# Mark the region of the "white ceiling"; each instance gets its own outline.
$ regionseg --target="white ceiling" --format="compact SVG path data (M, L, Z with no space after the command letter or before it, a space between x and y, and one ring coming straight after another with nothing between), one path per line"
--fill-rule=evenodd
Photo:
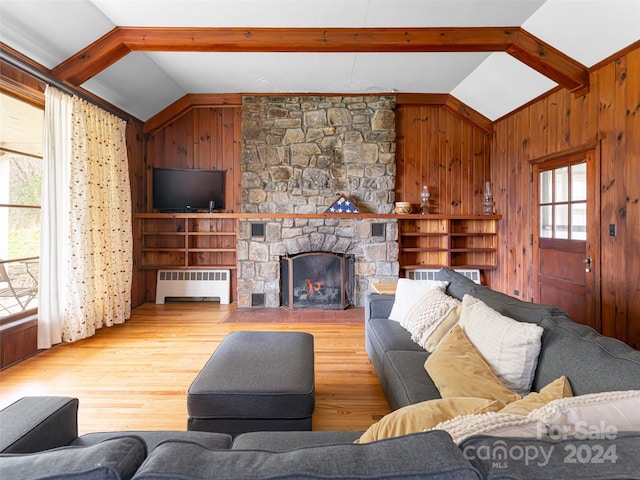
M640 39L640 0L184 0L0 0L0 41L47 67L52 69L117 26L198 27L432 27L519 26L586 66L590 67ZM142 120L147 120L187 93L385 93L389 92L448 93L493 121L557 86L554 82L505 53L227 53L133 52L81 85L86 89Z

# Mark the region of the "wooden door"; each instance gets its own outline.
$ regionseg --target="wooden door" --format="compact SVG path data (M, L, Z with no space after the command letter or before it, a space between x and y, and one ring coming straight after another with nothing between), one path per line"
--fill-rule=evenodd
M600 268L596 249L598 220L596 207L598 188L596 181L596 153L594 149L535 164L533 170L535 211L534 218L534 265L535 285L534 298L536 302L554 305L564 309L573 320L590 326L600 331L598 280Z

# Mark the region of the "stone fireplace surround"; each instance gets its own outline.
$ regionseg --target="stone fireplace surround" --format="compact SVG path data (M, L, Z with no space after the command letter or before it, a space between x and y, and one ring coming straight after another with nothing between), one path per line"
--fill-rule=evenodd
M261 213L255 218L239 218L238 233L238 307L280 307L280 256L319 251L352 254L355 258L355 304L359 307L372 281L394 281L398 275L398 235L397 222L394 218L377 218L371 214L390 213L393 209L395 181L395 97L391 96L247 96L242 99L242 184L244 213ZM360 213L334 215L323 213L341 193L356 204Z

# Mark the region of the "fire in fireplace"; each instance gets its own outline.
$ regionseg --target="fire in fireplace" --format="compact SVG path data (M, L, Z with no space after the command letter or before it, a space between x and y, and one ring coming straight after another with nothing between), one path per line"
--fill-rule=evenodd
M310 252L289 256L289 255L281 257L281 304L290 308L308 308L345 309L353 304L354 280L354 259L352 255L341 254L329 252Z

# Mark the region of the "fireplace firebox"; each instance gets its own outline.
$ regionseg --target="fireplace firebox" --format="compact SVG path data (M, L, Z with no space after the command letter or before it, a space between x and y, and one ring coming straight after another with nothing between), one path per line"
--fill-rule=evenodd
M291 309L300 308L345 309L354 303L354 259L352 255L327 252L309 252L295 255L289 255L281 257L281 304Z

